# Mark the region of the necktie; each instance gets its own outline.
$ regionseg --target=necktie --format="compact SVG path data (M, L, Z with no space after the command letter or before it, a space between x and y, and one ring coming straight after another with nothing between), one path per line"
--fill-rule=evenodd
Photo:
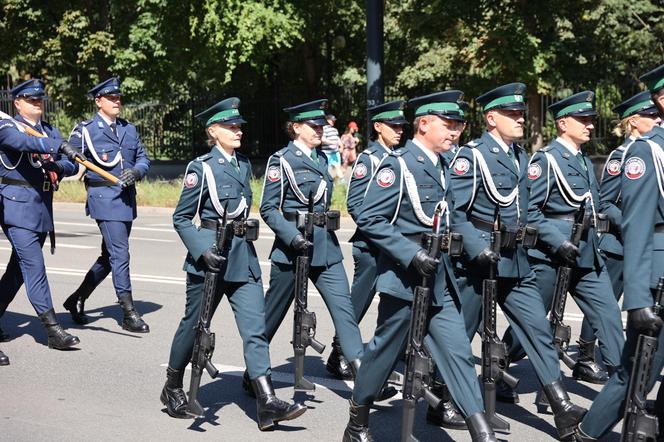
M443 189L445 189L445 176L443 172L442 162L441 161L440 157L438 157L437 160L436 165L436 169L438 170L440 177L440 179Z
M117 130L117 125L116 123L112 123L111 122L110 127L113 133L116 137L118 137Z
M240 170L237 160L235 156L233 156L230 161L230 162L234 169L237 173L239 176Z
M314 148L311 153L311 158L317 166L319 163L317 150Z
M438 158L436 163L436 167L439 172L443 171L442 170L442 165L440 159L441 158Z
M519 167L518 162L515 156L513 149L511 147L509 147L507 153L509 157L512 160L518 171Z
M586 172L587 174L587 167L583 156L581 152L576 153L576 157L581 166L585 173Z

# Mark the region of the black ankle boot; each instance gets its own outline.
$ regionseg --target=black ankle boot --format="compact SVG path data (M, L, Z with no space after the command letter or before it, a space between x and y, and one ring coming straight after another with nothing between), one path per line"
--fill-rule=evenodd
M11 338L11 336L3 331L1 327L0 330L0 342L8 342ZM3 316L8 306L8 304L4 303L0 303L0 318Z
M494 432L486 416L483 412L479 412L467 417L465 421L470 433L472 442L496 442L497 440Z
M584 341L581 339L578 340L579 350L579 356L573 370L573 379L595 384L605 384L609 378L607 371L603 370L595 360L595 340L589 341Z
M1 351L0 352L0 366L5 366L10 364L9 358Z
M52 308L46 312L39 315L39 318L46 329L48 336L48 344L49 348L61 350L69 348L80 343L79 338L68 333L59 325L54 310Z
M250 377L249 378L248 370L245 369L242 380L242 387L246 394L255 399L256 395L253 389L253 388Z
M554 421L560 437L560 439L565 439L573 435L576 427L587 411L587 410L572 403L561 381L557 380L552 383L543 387L543 390L547 398L553 414L554 414Z
M352 380L354 377L350 365L342 352L337 336L335 335L331 344L332 350L326 364L327 371L339 380Z
M129 293L117 299L122 308L124 316L123 319L122 328L128 331L138 333L149 333L150 330L148 325L144 321L135 309L133 301L132 294Z
M78 294L78 290L71 295L67 299L64 303L63 306L71 315L74 322L81 325L89 324L89 317L85 313L85 298Z
M371 405L360 405L355 403L352 398L349 401L349 421L343 435L343 442L373 442L374 440L369 431L368 424L370 408Z
M303 404L297 403L291 404L276 397L271 380L271 376L261 376L252 381L253 390L256 394L257 412L258 426L261 431L272 430L277 422L295 419L304 413L308 409Z
M599 440L590 436L589 436L583 432L580 425L578 425L574 434L573 439L574 442L594 442Z
M467 429L467 425L462 415L452 400L446 385L440 382L435 382L431 392L442 400L438 407L434 408L429 405L427 411L426 419L427 423L440 427L448 429Z
M192 416L186 413L187 399L186 395L183 389L183 382L184 370L177 370L167 367L167 379L161 393L160 400L167 408L167 412L171 417L183 419L188 418L193 418Z

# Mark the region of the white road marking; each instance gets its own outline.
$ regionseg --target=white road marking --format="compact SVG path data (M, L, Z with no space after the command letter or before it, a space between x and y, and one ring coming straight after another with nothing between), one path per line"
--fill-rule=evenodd
M148 227L132 226L132 231L135 230L151 231L158 232L162 232L175 233L175 230L172 228L160 228ZM79 226L92 227L97 228L97 224L93 222L87 223L68 222L60 221L56 221L55 224L74 226Z

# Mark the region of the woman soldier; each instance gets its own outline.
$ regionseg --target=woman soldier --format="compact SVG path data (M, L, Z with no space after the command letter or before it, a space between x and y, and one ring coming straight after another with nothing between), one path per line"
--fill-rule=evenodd
M218 284L211 312L216 309L223 295L228 296L243 343L244 357L253 390L256 396L258 424L260 430L271 430L277 422L296 418L306 412L306 407L299 403L291 404L277 398L272 385L268 343L265 333L264 301L260 268L254 246L245 235L249 229L257 229L257 225L247 219L252 202L252 193L250 185L251 165L246 157L234 151L241 147L241 124L245 123L238 110L240 99L227 98L196 116L205 122L209 145L213 146L210 152L189 163L185 175L181 196L173 216L174 226L188 251L184 267L187 277L185 314L181 320L172 343L166 382L161 397L169 415L178 418L190 417L186 412L187 400L182 385L184 370L191 358L195 335L195 327L199 318L206 271L220 271L224 263L228 263ZM214 246L217 221L225 217L233 233L227 256L223 258ZM200 228L194 225L193 220L200 217Z
M608 215L611 229L600 237L599 248L604 256L607 270L609 274L615 297L619 299L623 291L623 246L620 226L622 221L621 204L621 175L623 159L634 141L648 132L661 121L657 110L648 91L644 91L615 106L612 110L617 113L621 119L613 132L620 137L625 137L624 143L611 152L603 169L600 190L600 211ZM584 367L582 380L597 383L605 383L608 379L608 374L601 369L594 361L596 338L587 320L584 319L578 343L580 354L576 364Z

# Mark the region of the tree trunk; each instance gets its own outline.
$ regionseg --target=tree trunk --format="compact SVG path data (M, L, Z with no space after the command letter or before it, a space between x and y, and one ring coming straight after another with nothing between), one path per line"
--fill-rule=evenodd
M540 149L544 145L543 134L543 127L546 117L546 109L542 109L541 95L537 91L529 90L527 94L527 101L529 112L528 117L529 139L531 152L533 153Z

